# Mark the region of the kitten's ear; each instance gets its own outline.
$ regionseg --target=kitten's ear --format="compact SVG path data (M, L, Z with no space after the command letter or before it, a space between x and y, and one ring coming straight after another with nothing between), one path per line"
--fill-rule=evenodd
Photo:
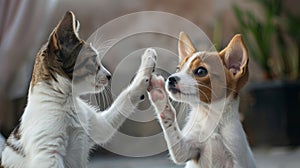
M190 39L187 34L183 33L185 32L180 32L178 44L179 61L181 62L186 56L188 56L192 55L195 51L195 49Z
M69 56L78 45L82 42L78 35L79 26L79 22L76 19L74 14L70 11L67 11L63 18L56 27L52 33L49 39L49 50L54 53L58 51L60 52L57 56L65 57ZM59 58L63 60L66 58Z
M242 76L248 71L246 71L248 67L248 59L249 61L247 50L242 38L242 37L239 33L232 38L232 39L225 49L220 52L219 54L221 57L225 66L232 74L234 76L237 78Z

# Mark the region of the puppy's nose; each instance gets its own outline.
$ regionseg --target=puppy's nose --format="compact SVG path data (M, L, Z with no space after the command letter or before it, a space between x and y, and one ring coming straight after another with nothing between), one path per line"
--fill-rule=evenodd
M172 76L168 78L168 82L169 86L174 86L175 88L175 86L178 82L180 79L180 78L176 76Z

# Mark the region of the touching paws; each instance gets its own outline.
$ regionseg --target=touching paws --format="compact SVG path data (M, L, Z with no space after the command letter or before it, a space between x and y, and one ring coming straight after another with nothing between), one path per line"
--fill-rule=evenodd
M136 75L129 88L130 88L132 102L134 103L138 103L144 100L145 99L146 91L150 84L150 80L152 72L154 72L156 64L157 56L155 49L149 48L148 49L147 48L142 56L141 63L141 64Z
M158 76L152 75L150 83L150 85L148 88L148 92L149 98L152 104L154 105L156 112L159 117L159 118L163 123L163 125L168 127L171 126L175 119L175 115L174 111L175 111L169 101L169 98L165 90L164 84L165 85L164 79L162 76Z

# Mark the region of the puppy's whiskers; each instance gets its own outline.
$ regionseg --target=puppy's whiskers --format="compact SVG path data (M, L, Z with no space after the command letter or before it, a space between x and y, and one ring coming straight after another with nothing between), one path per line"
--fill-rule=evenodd
M212 95L217 97L217 94L214 93L216 92L212 91L214 90L209 87L202 84L197 83L196 86L200 86L208 89L211 91ZM199 91L200 89L196 87Z
M197 87L198 86L200 86L206 88L210 91L211 91L211 92L213 96L217 96L217 94L213 91L214 90L202 84L197 83L193 85L180 84L182 85L180 86L186 87L190 87L188 88L194 89L201 92L201 93L205 95L205 96L209 101L207 94ZM193 93L196 94L198 93ZM193 95L192 93L191 95Z

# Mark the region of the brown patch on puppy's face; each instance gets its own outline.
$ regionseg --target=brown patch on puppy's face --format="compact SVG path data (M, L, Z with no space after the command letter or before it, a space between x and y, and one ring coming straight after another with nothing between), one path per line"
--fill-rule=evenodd
M208 68L206 64L203 60L202 58L204 53L201 53L192 61L188 72L189 72L190 76L191 74L197 82L198 93L201 101L207 103L209 103L211 99L211 93L212 95L211 89L212 91L211 85L211 81L208 72Z
M240 89L246 84L248 77L248 58L247 51L240 35L236 35L222 52L219 53L215 52L194 52L193 46L187 35L181 32L179 40L179 58L181 61L178 66L178 72L170 76L167 82L167 89L173 99L189 103L189 102L193 102L197 103L197 97L200 102L208 103L226 96L233 95L235 98ZM186 44L189 47L182 47ZM183 39L186 40L184 43Z

